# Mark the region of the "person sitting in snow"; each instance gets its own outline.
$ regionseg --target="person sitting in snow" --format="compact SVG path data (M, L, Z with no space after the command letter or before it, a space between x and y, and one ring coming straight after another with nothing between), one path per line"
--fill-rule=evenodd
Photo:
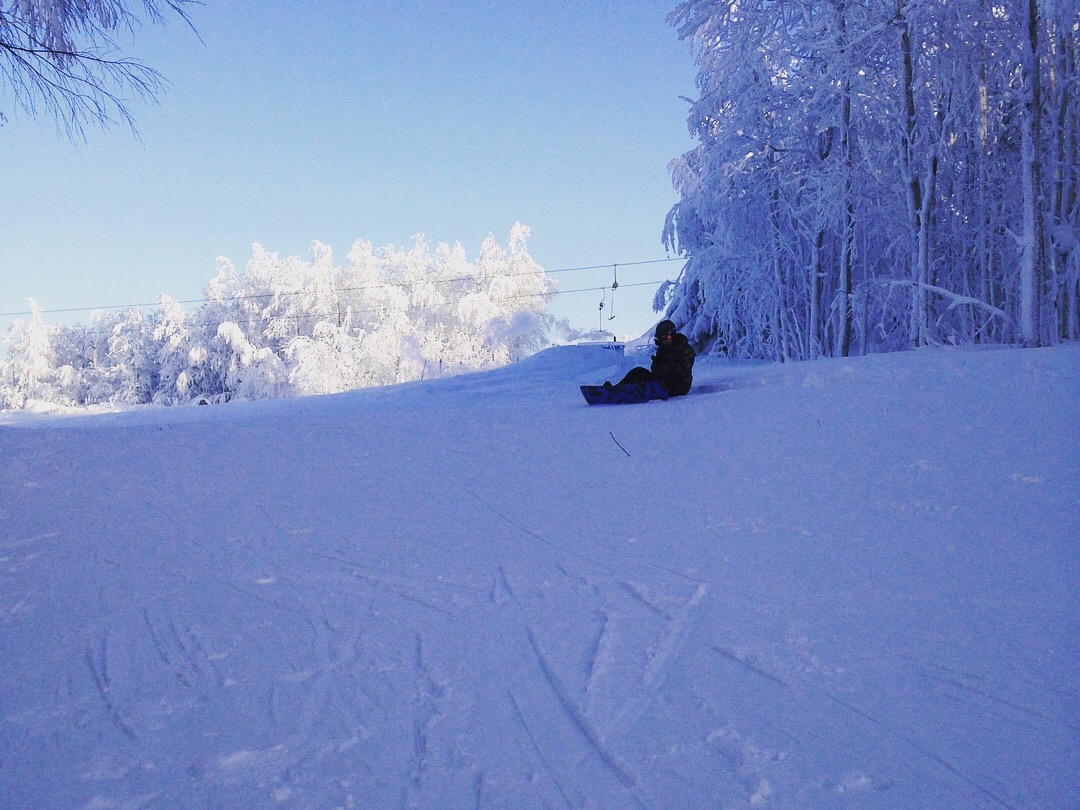
M655 327L654 338L657 350L652 358L650 368L636 367L628 372L619 384L654 382L659 382L673 396L681 396L688 393L692 385L692 371L696 355L686 336L676 331L676 326L671 320L663 320ZM611 383L605 383L609 388Z

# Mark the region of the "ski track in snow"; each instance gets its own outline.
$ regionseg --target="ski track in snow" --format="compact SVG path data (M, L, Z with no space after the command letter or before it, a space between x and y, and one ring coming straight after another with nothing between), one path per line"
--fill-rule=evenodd
M695 395L665 403L590 409L577 399L575 385L614 374L609 352L555 351L499 373L288 403L0 422L0 454L12 461L0 475L0 663L0 805L15 807L732 807L1065 806L1079 802L1077 578L1079 347L1037 352L938 352L781 366L702 363Z

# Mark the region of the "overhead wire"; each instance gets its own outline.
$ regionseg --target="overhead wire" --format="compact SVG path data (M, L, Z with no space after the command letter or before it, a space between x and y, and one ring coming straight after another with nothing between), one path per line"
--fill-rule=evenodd
M326 312L302 312L300 313L277 313L273 316L276 321L295 322L298 328L302 321L317 321L325 318L332 313ZM251 317L238 319L234 318L230 321L242 327L255 327L263 324L263 319L253 313ZM519 293L514 295L500 297L495 303L503 304L535 298L537 293ZM384 311L387 307L370 306L360 309L350 309L351 315L360 317L377 314ZM601 286L558 291L548 295L555 295L604 291L609 288ZM83 327L81 334L88 336L105 336L113 333L109 331L97 328ZM441 304L435 303L410 303L409 310L424 310L435 309ZM651 281L621 284L619 288L649 286L662 283L663 279ZM141 309L134 305L129 307L120 306L116 309ZM158 304L151 304L146 307L156 307ZM261 296L244 296L248 298Z
M372 284L335 288L335 293L354 292L386 288L412 288L421 283L444 284L464 282L477 280L475 276L459 276L428 281L389 281ZM307 290L292 290L267 293L253 293L229 296L219 299L209 298L179 299L171 302L182 305L196 305L217 302L230 302L287 296L302 295ZM606 269L619 266L626 267L685 261L685 257L668 257L663 259L645 260L563 268L541 271L546 275ZM41 314L67 314L108 310L137 309L153 308L161 306L160 300L148 303L107 305L41 309ZM607 286L564 290L555 290L545 295L553 296L609 290ZM662 283L664 279L617 285L621 288L645 286ZM32 315L30 311L0 312L0 317L16 317ZM518 273L505 276L509 278L533 275L533 273Z

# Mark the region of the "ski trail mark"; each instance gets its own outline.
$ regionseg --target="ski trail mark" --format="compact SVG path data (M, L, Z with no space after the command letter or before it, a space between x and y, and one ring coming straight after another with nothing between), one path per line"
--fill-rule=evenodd
M190 688L195 686L195 678L198 673L197 668L184 649L182 644L178 644L184 653L183 657L187 662L191 670L190 674L184 667L174 662L173 657L168 651L167 640L155 625L150 615L149 609L143 609L143 618L158 657L169 671L186 687ZM175 625L170 621L170 628L175 636L177 635Z
M574 549L561 546L543 536L537 532L528 528L505 513L496 508L482 498L473 490L459 484L460 489L476 500L479 504L513 528L560 553L569 555L601 567L605 571L610 570L610 566L606 563Z
M506 571L505 566L500 564L495 578L493 584L490 600L494 605L500 605L509 600L515 603L517 602L517 598L513 588L510 584Z
M95 655L92 647L88 645L86 651L86 661L96 687L106 709L106 713L113 725L129 739L136 744L140 743L138 736L132 728L124 719L112 696L112 689L107 667L107 636L102 636L99 655L100 663L95 660Z
M548 773L563 800L568 808L573 808L574 804L569 799L554 769L548 761L536 740L529 725L525 719L515 695L512 691L508 689L508 694L518 719L525 731L527 737L541 762Z
M671 621L675 619L673 615L650 599L643 591L640 585L622 580L619 584L623 589L652 612L666 620Z
M943 664L930 662L909 655L896 655L900 659L905 660L927 671L930 677L962 693L970 693L987 701L1054 725L1058 725L1075 732L1080 732L1080 725L1067 719L1056 717L1035 707L1022 704L994 693L989 687L985 688L965 681L970 680L978 680L976 676Z
M664 674L670 661L678 652L687 629L691 613L701 602L708 592L708 587L705 583L701 583L691 598L676 617L671 620L658 647L656 654L648 663L643 674L643 682L650 685Z
M618 622L608 612L603 612L604 623L598 634L590 659L585 690L586 709L591 715L594 707L598 682L603 680L608 676L613 662L617 660L618 633L617 628Z
M433 666L429 663L422 636L418 632L415 637L414 666L417 678L418 688L416 697L418 702L413 719L413 766L411 774L411 784L418 789L422 784L428 769L430 753L429 739L433 724L440 718L438 704L445 692L438 679Z
M790 687L789 683L767 671L759 666L745 655L733 650L714 645L710 645L715 651L729 660L743 667L753 673L767 680L786 688Z
M1016 805L1010 803L964 773L955 766L937 754L923 747L907 735L876 718L844 700L830 693L826 693L827 697L839 705L868 721L896 737L923 756L939 765L981 794L996 804L1009 810L1019 810Z
M615 754L607 748L601 736L588 719L576 705L568 691L543 654L531 628L527 628L529 639L544 676L571 720L599 756L601 760L608 768L630 792L638 806L643 806L635 792L637 781Z

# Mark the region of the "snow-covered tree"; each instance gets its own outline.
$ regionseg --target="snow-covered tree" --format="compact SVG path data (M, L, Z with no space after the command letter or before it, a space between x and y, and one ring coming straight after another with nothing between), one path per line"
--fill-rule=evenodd
M59 327L49 333L37 308L30 325L18 327L12 360L4 365L3 403L18 408L30 396L80 404L181 404L194 401L216 402L333 392L487 368L518 360L542 347L550 321L545 308L556 287L527 253L528 228L515 224L504 247L488 237L476 262L469 261L461 244L431 246L419 235L409 249L355 242L344 267L335 267L330 247L313 242L311 260L279 256L256 244L243 274L222 257L201 306L189 313L165 295L151 314L128 308L109 315L97 314L91 327Z
M55 354L51 342L51 328L44 324L41 306L31 299L28 303L30 320L13 322L8 334L9 358L0 364L0 408L22 408L28 401L52 399L56 393L53 384L56 375Z
M180 404L190 400L194 374L193 353L198 356L193 344L196 338L192 331L183 307L166 294L159 298L160 316L155 327L153 336L158 347L156 361L158 376L158 384L153 396L153 402L167 405Z
M1076 255L1080 169L1080 10L1075 4L1012 0L991 4L971 0L737 0L687 0L668 19L695 50L700 97L691 104L689 126L699 145L670 165L679 200L665 226L664 241L689 259L678 282L660 290L656 303L703 345L738 355L784 358L890 350L937 342L1003 341L1041 344L1080 337Z
M226 321L219 326L217 337L225 350L224 383L231 399L252 400L281 397L287 394L288 374L284 364L269 346L255 346L246 337L243 330L235 323Z

